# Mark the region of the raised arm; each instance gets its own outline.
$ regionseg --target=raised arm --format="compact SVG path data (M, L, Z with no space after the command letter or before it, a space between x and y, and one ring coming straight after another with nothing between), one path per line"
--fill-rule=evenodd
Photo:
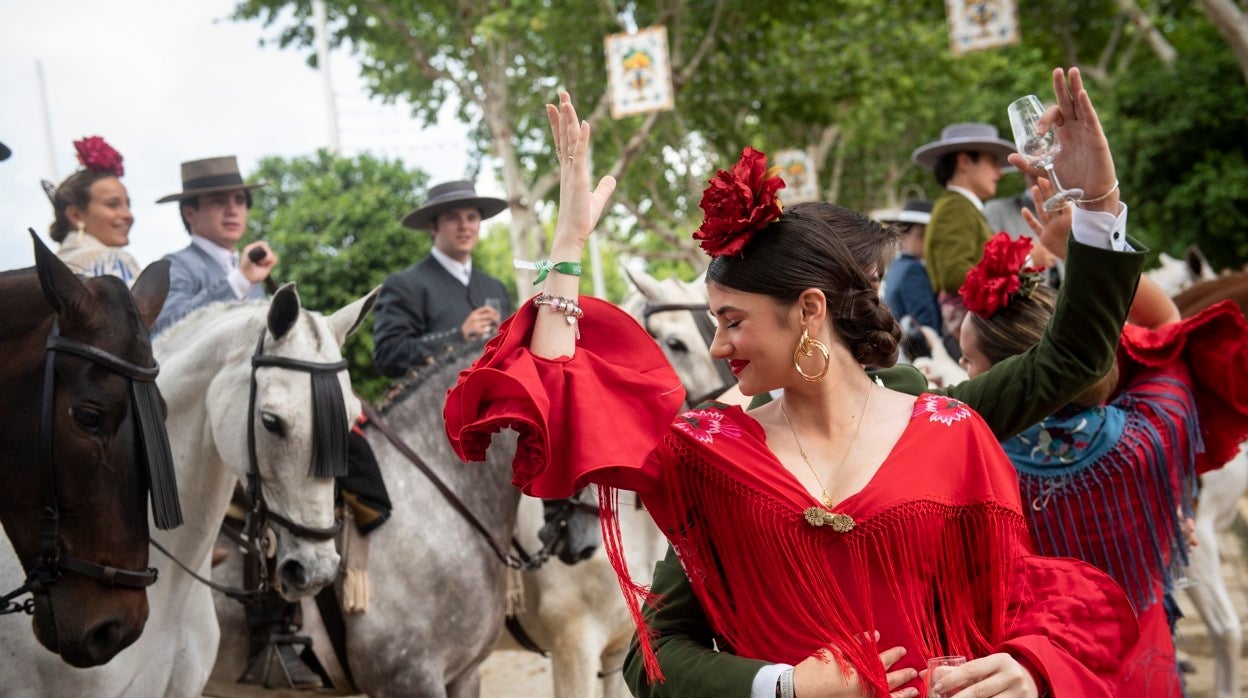
M587 156L590 140L590 125L580 120L567 92L561 92L559 106L546 105L560 169L560 203L550 261L552 265L567 262L579 263L584 247L616 185L615 177L605 176L592 191ZM567 322L564 313L540 312L537 317L530 346L531 351L539 357L552 358L575 355L575 327ZM576 300L578 293L578 278L555 269L548 275L543 291L544 295L562 299Z

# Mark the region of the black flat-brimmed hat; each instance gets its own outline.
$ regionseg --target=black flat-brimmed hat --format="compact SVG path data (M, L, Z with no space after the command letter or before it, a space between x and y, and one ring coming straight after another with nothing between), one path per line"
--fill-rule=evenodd
M240 189L250 190L265 186L268 182L245 183L238 168L236 156L223 156L185 162L181 163L182 191L159 198L155 203L163 203L175 201L210 193Z
M507 202L499 198L478 196L472 181L458 180L433 185L428 191L428 199L425 205L410 212L403 217L402 224L407 227L415 229L431 229L438 214L447 210L459 208L475 208L480 211L482 220L488 219L502 212L507 206Z
M985 123L969 122L949 125L942 129L940 140L923 145L913 151L912 160L917 164L928 169L934 169L941 156L953 152L985 152L995 154L1003 166L1007 165L1006 157L1017 150L1013 143L1000 138L996 127Z
M0 143L0 162L9 158L11 154L11 150L4 143Z

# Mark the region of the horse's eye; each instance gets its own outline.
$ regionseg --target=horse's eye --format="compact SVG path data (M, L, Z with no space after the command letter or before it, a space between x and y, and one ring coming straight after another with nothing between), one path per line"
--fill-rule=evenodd
M670 351L679 352L687 352L688 350L687 346L681 339L672 338L665 341Z
M285 432L284 425L280 417L272 413L261 411L261 420L265 429L274 434L280 437L285 437Z
M103 423L103 417L100 412L92 409L76 407L71 409L71 414L78 425L84 430L93 434L99 434Z

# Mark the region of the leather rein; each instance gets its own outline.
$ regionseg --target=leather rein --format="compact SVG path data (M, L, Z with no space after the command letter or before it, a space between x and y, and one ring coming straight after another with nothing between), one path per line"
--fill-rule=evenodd
M58 352L72 354L86 359L131 380L132 400L139 401L137 382L153 390L160 366L144 367L133 364L89 344L61 337L58 322L54 320L46 344L40 429L39 466L45 476L42 491L43 507L41 513L42 528L39 559L21 586L0 598L0 614L23 612L29 615L34 613L34 597L20 603L11 600L27 593L47 592L49 586L59 580L61 572L72 572L96 579L103 585L142 589L155 583L159 572L154 568L138 571L94 563L64 553L59 542L59 512L61 499L60 474L53 458L54 444L53 434L55 397L55 359ZM171 462L163 419L157 424L140 425L141 420L152 417L135 408L137 446L150 462L161 455ZM157 516L157 523L170 528L182 523L175 487L173 501L153 502L153 511L177 511L175 516ZM164 454L150 453L163 448Z
M363 409L368 424L374 427L431 482L453 508L476 530L481 534L500 561L509 568L522 571L536 570L549 559L553 549L554 541L533 554L529 554L514 536L511 541L511 546L516 552L512 554L505 552L489 530L455 493L433 470L421 456L411 449L385 421L370 404L362 401Z

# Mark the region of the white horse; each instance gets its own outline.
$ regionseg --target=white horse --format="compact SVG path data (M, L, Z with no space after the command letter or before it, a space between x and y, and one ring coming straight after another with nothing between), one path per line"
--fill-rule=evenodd
M177 470L177 480L185 524L174 531L153 531L152 537L182 563L207 577L211 549L236 482L249 474L248 397L253 379L252 358L263 335L263 355L331 365L341 360L340 345L370 310L376 291L327 317L301 310L293 284L280 289L270 303L218 304L196 311L160 336L153 347L161 368L159 386L168 406L167 426ZM149 560L159 568L160 579L149 591L151 610L147 628L137 642L104 667L68 672L58 658L38 648L28 634L4 634L0 651L5 657L0 676L5 696L56 696L197 697L201 694L217 652L218 630L209 589L183 571L163 553L154 549ZM308 476L313 459L313 402L307 373L267 365L254 372L255 448L263 495L269 511L307 527L325 528L334 523L332 478ZM299 600L333 580L339 560L331 541L314 542L296 537L276 526L277 588L286 599ZM343 369L334 378L344 394L344 425L360 411Z
M597 537L598 550L586 561L570 565L552 559L540 568L524 574L525 606L516 619L532 641L550 653L555 698L597 695L600 685L606 698L629 695L620 671L635 630L616 576ZM705 283L700 279L687 283L673 277L659 281L644 272L627 273L638 290L620 305L650 332L682 380L690 406L736 387L735 380L710 357L708 329L712 331ZM649 583L655 563L663 558L668 543L634 495L622 491L619 503L619 520L630 576L639 583ZM521 503L517 533L526 547L540 545L536 533L542 525L542 503L526 496ZM500 645L500 649L521 649L509 633Z
M369 609L362 613L345 613L348 664L359 691L374 696L475 696L479 693L480 667L495 645L503 627L507 568L488 542L409 459L374 426L365 430L394 506L390 519L368 536ZM514 436L510 431L496 435L484 463L461 463L450 448L441 417L447 391L480 350L479 344L468 353L450 354L435 364L407 377L381 410L382 419L436 475L490 533L495 545L506 551L512 538L520 492L511 483ZM239 605L218 595L219 618L224 630L213 683L233 683L245 667L247 638ZM303 634L312 638L317 655L337 688L349 686L314 603L303 602ZM237 554L214 571L214 579L229 580L240 574Z

